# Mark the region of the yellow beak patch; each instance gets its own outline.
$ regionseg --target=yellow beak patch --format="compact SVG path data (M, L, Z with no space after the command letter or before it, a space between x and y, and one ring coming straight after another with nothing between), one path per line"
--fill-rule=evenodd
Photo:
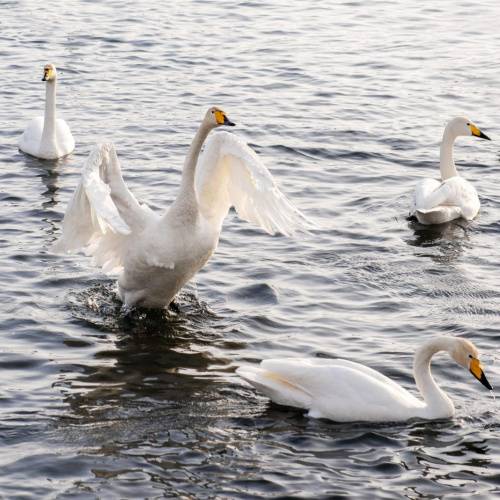
M472 124L470 124L471 130L472 130L472 134L479 137L481 136L481 132L477 127Z
M474 358L471 358L470 366L470 370L473 375L478 379L480 380L483 373L482 366L480 361Z
M223 111L215 110L214 113L216 120L218 124L224 124L225 122L225 114Z

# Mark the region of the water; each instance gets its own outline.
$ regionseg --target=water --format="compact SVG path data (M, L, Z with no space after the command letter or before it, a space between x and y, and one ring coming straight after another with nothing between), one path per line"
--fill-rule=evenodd
M484 369L493 387L499 387L499 196L498 55L500 8L493 2L445 1L436 6L413 2L188 1L166 2L20 2L7 0L0 4L0 36L2 111L0 118L1 238L0 459L0 496L4 498L465 498L491 498L500 492L500 447L497 402L478 382L443 355L433 362L433 374L456 404L456 417L443 421L377 425L308 419L302 411L273 405L233 374L238 365L281 356L342 357L372 366L415 392L411 371L414 348L438 334L462 336L473 341L482 354ZM155 210L164 210L175 198L184 156L207 107L221 104L241 135L261 156L288 197L324 229L297 239L270 236L229 214L216 255L180 295L180 314L143 311L125 317L112 293L113 281L90 266L86 256L55 256L48 251L89 150L100 138L114 139L129 189ZM421 176L436 176L440 139L447 120L457 115L468 115L493 141L460 138L454 149L459 171L476 185L483 206L478 220L428 229L406 219L411 190ZM18 152L17 141L28 121L43 112L42 64L51 61L59 68L58 113L68 121L77 144L74 154L57 161L41 161Z

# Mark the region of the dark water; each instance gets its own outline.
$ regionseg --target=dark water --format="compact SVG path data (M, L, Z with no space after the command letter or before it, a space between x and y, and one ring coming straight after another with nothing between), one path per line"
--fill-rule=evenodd
M493 387L499 387L500 268L498 264L500 171L498 152L500 8L493 2L444 1L433 7L429 2L165 1L142 2L0 2L1 108L0 119L1 241L0 443L0 497L5 498L465 498L492 498L500 492L500 450L498 404L480 384L445 357L436 358L432 372L457 406L455 419L392 425L342 424L305 418L303 412L273 405L233 374L237 366L270 357L297 356L341 357L367 364L414 391L411 371L414 348L437 334L464 336L475 343L482 355L484 368ZM154 209L164 210L176 196L184 154L208 106L221 105L239 126L234 130L260 154L289 198L324 229L297 239L271 237L229 213L216 256L180 294L180 314L139 311L124 317L112 293L113 282L91 266L83 255L60 257L48 252L90 146L102 138L114 139L129 189ZM476 185L483 206L478 220L428 229L406 219L411 190L421 176L437 176L439 145L446 121L459 114L469 116L493 141L460 138L454 150L459 171ZM17 141L28 120L43 112L42 68L52 61L59 69L58 112L68 121L77 144L74 154L60 161L41 161L18 152Z

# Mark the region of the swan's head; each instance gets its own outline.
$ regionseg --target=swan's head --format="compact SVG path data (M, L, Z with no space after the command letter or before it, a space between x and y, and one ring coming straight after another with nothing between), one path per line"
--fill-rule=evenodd
M211 125L215 128L223 125L230 126L235 126L235 123L231 122L227 117L225 111L218 107L214 106L209 109L206 114L205 119Z
M483 139L492 140L482 132L472 121L465 117L456 117L450 121L446 128L451 130L455 136L470 136L472 135Z
M449 351L450 355L454 361L467 370L471 372L473 376L479 380L484 386L492 391L492 387L488 381L483 371L478 351L472 343L462 338L456 338L456 343Z
M55 81L57 77L57 71L54 65L49 63L44 66L44 75L42 79L42 81Z

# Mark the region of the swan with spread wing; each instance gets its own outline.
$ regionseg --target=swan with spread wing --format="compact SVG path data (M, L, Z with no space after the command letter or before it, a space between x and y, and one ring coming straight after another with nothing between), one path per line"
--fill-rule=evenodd
M83 167L81 180L68 205L62 225L62 237L51 246L54 253L75 253L87 244L86 254L92 256L92 264L102 267L104 273L118 273L117 296L128 307L164 308L172 302L178 292L208 261L216 249L223 221L230 207L234 206L241 218L260 226L272 235L278 232L290 237L297 229L312 228L312 223L286 199L276 186L270 173L254 151L235 135L225 132L213 134L201 155L202 146L211 131L221 126L234 126L223 110L213 106L207 112L193 140L186 157L178 196L164 215L157 215L145 205L139 203L124 183L113 142L108 141L98 145L91 152Z

